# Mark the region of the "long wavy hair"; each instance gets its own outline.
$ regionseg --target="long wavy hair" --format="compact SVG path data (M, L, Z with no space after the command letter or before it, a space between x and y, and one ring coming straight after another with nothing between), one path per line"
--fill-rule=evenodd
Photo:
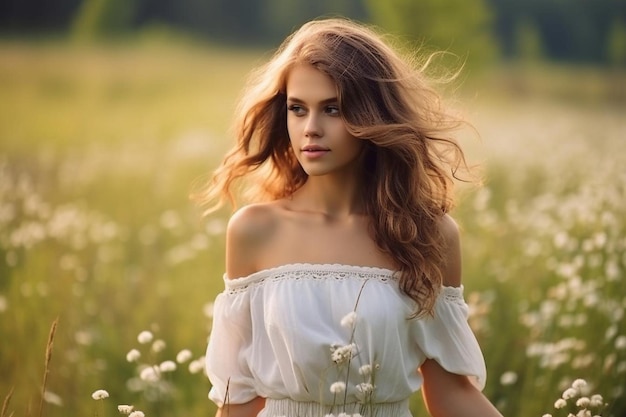
M453 205L452 186L458 170L467 167L463 153L451 133L463 123L461 119L448 114L441 104L439 95L430 85L424 72L430 58L418 67L415 57L403 56L393 48L373 29L345 19L325 19L308 22L286 39L268 62L253 73L237 109L234 131L237 141L235 147L227 154L209 182L197 196L209 213L229 201L235 206L238 184L251 201L269 201L289 196L308 180L291 149L286 120L286 79L291 67L300 64L311 65L331 77L336 84L340 113L349 132L354 136L367 141L361 188L366 213L371 219L371 235L379 248L396 262L400 289L417 303L414 316L432 312L436 298L441 288L445 245L439 226L442 217Z

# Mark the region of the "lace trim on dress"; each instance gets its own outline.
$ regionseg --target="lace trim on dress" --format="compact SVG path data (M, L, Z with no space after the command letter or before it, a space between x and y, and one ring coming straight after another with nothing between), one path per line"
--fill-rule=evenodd
M253 287L261 286L268 282L277 282L285 280L327 280L331 279L338 280L353 279L364 280L376 280L385 283L394 280L394 271L388 269L376 267L333 264L306 264L288 264L256 272L246 277L233 279L224 276L226 289L226 293L231 294L245 292L248 288Z
M293 263L258 271L246 277L231 279L224 275L225 287L225 292L230 295L247 291L251 287L261 286L268 282L277 282L287 280L327 280L332 279L336 280L355 279L364 281L369 280L376 280L383 283L396 282L395 271L381 267L333 264ZM445 301L460 304L464 304L463 292L464 286L458 287L443 286L439 296Z
M461 305L465 305L465 301L463 295L464 286L462 285L459 287L443 286L440 293L439 297L447 302L455 303Z

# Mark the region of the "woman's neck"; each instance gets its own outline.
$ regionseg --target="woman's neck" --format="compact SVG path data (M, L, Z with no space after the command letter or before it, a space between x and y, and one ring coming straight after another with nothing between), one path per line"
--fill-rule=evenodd
M299 209L323 214L328 217L337 219L354 215L362 215L364 212L364 205L362 199L362 194L356 178L348 179L345 178L339 179L329 176L322 176L318 177L309 177L306 183L292 195L292 201Z

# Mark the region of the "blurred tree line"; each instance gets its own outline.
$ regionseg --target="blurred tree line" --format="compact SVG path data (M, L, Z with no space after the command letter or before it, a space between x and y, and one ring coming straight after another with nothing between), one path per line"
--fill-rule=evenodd
M371 23L434 48L448 50L466 57L468 52L481 59L496 56L586 62L624 66L626 62L626 0L253 0L39 0L1 0L0 5L0 32L6 36L65 34L84 39L121 35L153 25L165 25L219 42L250 45L273 46L302 23L315 17L340 15Z

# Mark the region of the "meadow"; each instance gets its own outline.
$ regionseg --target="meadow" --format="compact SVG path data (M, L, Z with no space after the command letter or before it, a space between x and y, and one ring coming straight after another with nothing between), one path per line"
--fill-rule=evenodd
M91 46L57 41L0 40L0 401L4 401L0 416L119 416L117 405L130 404L150 417L208 415L216 410L207 397L210 384L200 369L211 322L211 302L222 287L223 235L228 209L206 218L188 198L195 184L204 179L230 144L229 122L248 70L267 57L267 52L234 49L151 35L113 44ZM626 288L623 284L626 267L626 75L615 71L536 64L530 67L510 63L469 78L452 92L480 135L461 135L471 161L481 164L485 180L483 187L461 187L455 215L463 232L466 297L471 309L470 322L482 345L488 368L487 394L507 417L577 414L583 408L598 416L626 416ZM419 393L412 403L415 417L425 416ZM109 398L94 400L91 393L106 389ZM602 395L602 401L576 401L594 394ZM554 409L555 401L565 395L565 407Z

